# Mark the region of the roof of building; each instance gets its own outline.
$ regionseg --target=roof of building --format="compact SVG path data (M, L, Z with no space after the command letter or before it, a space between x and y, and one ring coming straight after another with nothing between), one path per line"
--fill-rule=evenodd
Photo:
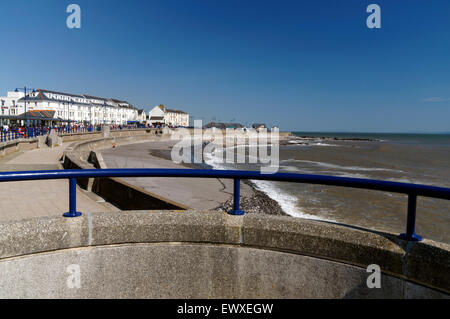
M120 100L114 99L111 98L110 100L120 105L121 104L127 104L125 105L129 107L137 110L138 109L131 104L129 102Z
M27 116L27 118L32 119L33 117L46 118L53 118L55 114L56 111L50 110L31 110L26 112Z
M203 126L203 128L213 128L213 127L222 129L231 128L242 128L245 126L239 123L221 123L211 122Z
M55 91L44 89L38 89L37 91L41 93L49 93L63 95L75 97L84 98L84 96L83 95L68 93L61 92Z
M169 109L165 109L166 112L171 113L187 114L186 112L179 110Z
M55 112L57 111L39 110L32 110L26 112L26 117L27 121L30 120L38 120L57 121L68 121L59 118L55 118ZM0 118L7 119L21 120L25 119L25 113L21 113L23 114L17 115L0 116Z
M55 98L50 98L47 96L43 97L45 96L41 93L49 93L57 95L62 95L84 99L93 100L98 100L103 102L103 106L108 106L108 102L111 102L117 104L121 107L136 109L133 105L125 101L115 99L111 98L105 98L88 95L84 94L84 95L68 93L54 91L43 89L38 89L39 95L37 96L31 96L27 95L26 100L30 102L37 101L43 101L45 100L50 101L54 101L66 103L69 101ZM76 104L91 105L91 103L75 102ZM26 99L23 97L17 100L19 101L23 101Z
M267 124L262 123L254 123L252 126L252 128L257 128L264 127L265 129L266 125Z

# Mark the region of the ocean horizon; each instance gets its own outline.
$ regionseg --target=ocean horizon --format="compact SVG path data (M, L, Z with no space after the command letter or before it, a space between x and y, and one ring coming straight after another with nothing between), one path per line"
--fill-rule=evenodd
M296 131L291 132L296 136L322 137L341 138L348 138L369 139L373 139L381 141L387 141L395 143L409 143L442 144L450 144L450 133L381 133L359 132L318 132Z

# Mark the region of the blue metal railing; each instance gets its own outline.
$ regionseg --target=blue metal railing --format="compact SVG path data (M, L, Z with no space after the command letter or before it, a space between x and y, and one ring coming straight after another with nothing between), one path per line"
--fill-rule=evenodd
M93 133L102 131L101 125L82 126L84 127L73 125L75 126L57 127L31 127L23 128L25 127L18 128L16 127L5 130L0 127L0 142L5 142L20 139L24 139L33 138L46 135L53 129L59 135L82 133ZM135 125L111 125L110 127L111 131L131 130L146 129Z
M76 210L76 191L77 179L84 178L129 177L174 177L197 178L221 178L234 180L234 207L229 213L233 215L241 215L245 214L240 208L240 179L262 180L281 181L356 188L392 192L408 195L408 204L406 233L399 235L401 239L412 241L420 241L421 237L415 233L417 196L420 196L450 200L450 188L395 182L365 179L316 175L288 173L263 174L257 171L223 170L174 169L89 169L87 170L63 170L18 172L8 172L0 173L0 182L58 179L69 179L69 199L70 203L69 212L62 214L66 217L76 217L82 214Z
M94 125L84 126L72 125L74 126L59 127L55 128L56 132L60 135L68 134L85 133L93 133L102 131L102 125ZM113 125L106 125L109 126L111 131L132 130L145 129L145 127L140 127L136 125Z
M49 134L50 128L40 127L29 127L27 128L13 128L6 130L0 128L0 142L5 142L18 139L27 138L34 138L40 136Z

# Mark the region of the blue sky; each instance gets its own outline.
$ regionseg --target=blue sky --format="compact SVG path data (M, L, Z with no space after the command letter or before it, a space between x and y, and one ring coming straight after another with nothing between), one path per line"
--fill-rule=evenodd
M365 0L328 1L200 0L123 1L79 0L2 0L0 4L0 94L26 84L31 87L125 99L138 107L148 109L161 103L171 108L179 108L206 122L215 121L248 123L261 122L279 126L283 130L318 131L417 132L450 131L450 1L399 0L395 1ZM80 4L82 12L82 28L78 30L66 28L66 7L72 3ZM381 29L368 29L366 7L374 2L381 7Z

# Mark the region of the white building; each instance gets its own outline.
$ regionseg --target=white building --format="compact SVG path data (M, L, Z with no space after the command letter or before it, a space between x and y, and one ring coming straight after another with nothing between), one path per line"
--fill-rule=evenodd
M146 124L147 120L147 118L145 110L141 109L139 110L138 111L137 119L136 120L141 124Z
M149 112L149 124L154 125L159 125L163 124L176 127L182 126L186 127L189 126L189 114L183 111L170 109L165 108L163 104L155 107Z
M103 98L91 96L57 92L41 89L39 89L27 95L26 100L23 93L19 92L8 92L8 97L0 97L0 103L2 103L2 115L9 115L13 116L25 113L25 102L27 112L36 110L45 111L55 111L55 117L72 123L101 124L127 124L128 121L136 121L138 116L138 110L133 106L127 102L109 98Z
M178 110L166 109L166 123L167 125L176 126L181 126L185 127L189 126L189 115L183 111Z
M0 115L8 115L6 116L15 115L19 115L15 112L17 111L16 105L17 107L17 102L19 99L24 97L24 93L22 92L8 92L6 97L0 97L0 103L1 111Z
M149 114L148 121L150 125L159 125L166 124L165 119L165 109L163 105L158 105L160 106L155 106L151 111L150 109Z

